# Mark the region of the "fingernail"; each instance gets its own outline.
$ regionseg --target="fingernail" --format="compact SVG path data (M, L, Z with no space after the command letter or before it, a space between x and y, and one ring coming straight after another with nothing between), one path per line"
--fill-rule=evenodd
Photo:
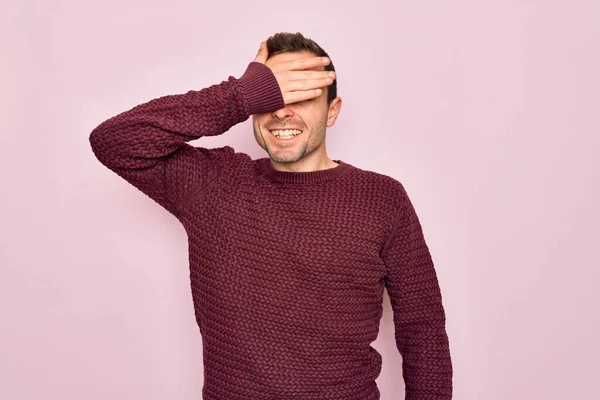
M322 61L324 62L322 63L327 63L328 62L328 58L327 57L323 57Z
M328 75L331 77L334 77L335 73L331 71L331 73L330 71Z

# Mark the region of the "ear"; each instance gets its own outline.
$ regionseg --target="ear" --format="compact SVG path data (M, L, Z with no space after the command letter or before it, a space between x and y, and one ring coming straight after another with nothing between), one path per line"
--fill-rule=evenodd
M335 123L338 116L341 110L342 104L342 98L338 96L339 97L334 98L329 106L329 107L327 119L327 127L332 127Z

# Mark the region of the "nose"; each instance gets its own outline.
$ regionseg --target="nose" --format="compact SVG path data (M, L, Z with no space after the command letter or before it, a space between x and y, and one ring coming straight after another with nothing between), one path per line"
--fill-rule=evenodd
M290 117L294 115L293 111L291 107L286 106L282 108L277 110L272 113L273 116L280 120L283 120Z

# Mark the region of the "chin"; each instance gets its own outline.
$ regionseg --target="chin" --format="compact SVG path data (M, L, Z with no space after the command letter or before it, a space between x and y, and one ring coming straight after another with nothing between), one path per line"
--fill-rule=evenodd
M293 155L295 156L286 155L288 156L283 155L273 154L269 153L269 156L272 161L280 163L294 163L300 160L303 157Z

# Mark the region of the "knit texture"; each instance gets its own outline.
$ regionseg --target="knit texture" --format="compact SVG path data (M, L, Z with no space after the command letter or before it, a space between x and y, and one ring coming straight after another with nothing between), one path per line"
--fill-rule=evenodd
M397 347L402 356L407 400L452 399L452 368L441 295L433 263L417 215L403 186L393 178L359 168L340 160L335 168L310 172L290 172L273 170L269 158L254 160L228 146L208 149L186 143L201 137L222 134L254 113L272 112L285 106L280 88L269 67L253 61L239 80L230 75L228 80L201 90L157 98L103 122L89 135L92 149L99 161L164 207L182 223L188 235L190 280L196 318L203 341L204 383L202 391L204 400L375 400L381 398L375 380L381 374L382 357L370 344L377 338L383 303L383 290L386 286L391 300Z

